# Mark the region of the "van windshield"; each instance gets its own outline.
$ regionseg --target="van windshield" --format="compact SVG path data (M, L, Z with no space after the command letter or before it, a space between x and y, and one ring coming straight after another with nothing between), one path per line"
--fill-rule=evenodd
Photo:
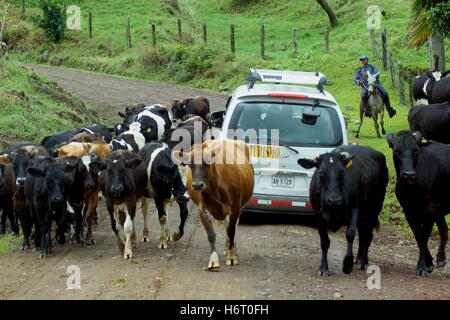
M283 145L296 146L331 147L341 145L343 140L342 129L338 114L333 108L321 106L314 109L320 113L315 122L302 121L303 113L312 109L311 105L301 104L265 102L242 102L237 105L230 121L229 129L235 130L240 129L245 132L250 129L256 130L259 144L264 144L264 139L270 143L271 138L275 139L275 136L271 137L271 130L278 129L279 143Z

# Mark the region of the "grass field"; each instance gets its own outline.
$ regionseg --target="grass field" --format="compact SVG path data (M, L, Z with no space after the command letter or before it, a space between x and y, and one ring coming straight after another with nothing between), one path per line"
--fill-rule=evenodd
M382 217L383 222L387 223L391 213L401 211L393 193L395 178L391 153L385 139L376 139L372 121L366 120L359 139L354 138L356 127L354 120L358 120L359 88L353 84L354 73L360 64L357 58L364 54L372 55L370 38L366 23L368 16L366 12L369 5L377 5L386 12L380 25L388 30L387 46L397 61L402 61L404 66L428 68L428 50L426 46L418 50L407 48L407 34L410 12L410 1L404 0L383 1L365 0L354 1L340 0L329 0L337 14L340 26L330 31L330 50L328 54L324 54L323 33L329 25L326 15L315 1L261 0L234 12L228 0L213 1L201 0L179 0L176 7L171 0L112 0L108 1L80 0L70 2L80 6L82 15L82 31L67 31L67 38L62 44L56 45L43 40L42 35L31 29L33 17L40 12L34 8L38 1L28 0L29 10L23 24L28 25L28 31L16 43L16 48L13 52L14 57L25 61L42 62L41 55L45 49L51 52L47 63L97 72L116 74L144 79L168 82L212 90L228 89L232 91L248 74L248 69L253 67L324 72L333 84L328 90L333 94L350 120L348 130L350 140L376 149L386 154L391 178ZM397 91L392 88L389 71L383 71L380 80L390 93L392 104L397 110L397 116L390 120L386 115L385 125L387 133L409 128L406 119L409 106L401 105ZM266 28L266 57L263 61L259 56L259 28L263 22ZM236 56L230 54L229 37L229 24L236 24ZM125 33L125 20L131 18L133 49L126 48ZM299 53L296 57L292 52L291 28L298 28ZM157 49L151 49L150 22L157 24ZM87 18L89 12L93 13L94 26L93 39L88 39ZM207 47L202 44L201 27L202 23L207 23L208 35ZM179 41L176 22L179 17L182 21L183 35ZM382 61L371 59L371 63L382 69ZM22 19L17 8L13 19ZM380 43L381 30L376 30L377 39ZM352 111L343 108L348 105L354 106ZM173 100L169 95L164 103ZM404 223L401 230L407 230ZM17 5L22 1L14 0ZM450 60L447 54L447 65Z

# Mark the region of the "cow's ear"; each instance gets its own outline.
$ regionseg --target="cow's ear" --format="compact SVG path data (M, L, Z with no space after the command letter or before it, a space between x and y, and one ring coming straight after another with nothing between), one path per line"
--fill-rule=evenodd
M317 159L311 160L313 159L300 158L302 159L298 159L298 161L297 161L299 165L306 169L310 169L314 167L318 168L318 163Z
M89 152L91 148L91 143L85 142L81 145L83 145L83 148L86 153L90 153Z
M83 137L83 142L91 142L92 141L91 136L86 135L84 136Z
M125 114L122 112L118 112L118 114L121 118L125 118Z
M126 160L126 164L125 162L126 168L133 169L137 168L141 163L143 161L140 159L136 158L131 160Z
M89 165L90 169L96 172L99 172L105 170L107 167L106 163L102 161L96 160L98 161L91 162Z
M191 153L189 152L184 152L180 150L174 150L172 153L172 159L173 163L178 164L189 164L191 161Z
M348 168L352 164L352 160L354 157L355 156L347 152L341 152L340 154L342 161L343 165Z
M7 164L11 163L10 159L9 159L8 155L4 155L0 156L0 164Z
M389 133L386 137L386 139L390 148L393 148L394 144L394 140L395 138L393 134L391 133Z
M415 131L414 133L413 131L413 136L414 136L417 142L417 143L421 143L423 137L421 132L419 131Z
M45 172L37 168L30 167L32 168L28 168L27 170L30 175L37 178L39 177L43 177L45 176Z

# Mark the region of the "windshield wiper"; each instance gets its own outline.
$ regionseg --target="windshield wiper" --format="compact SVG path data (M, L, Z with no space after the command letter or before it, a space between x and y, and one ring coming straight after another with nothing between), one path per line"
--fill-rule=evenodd
M280 145L296 153L297 154L299 154L299 151L290 146L285 144L281 142L279 142L279 146Z

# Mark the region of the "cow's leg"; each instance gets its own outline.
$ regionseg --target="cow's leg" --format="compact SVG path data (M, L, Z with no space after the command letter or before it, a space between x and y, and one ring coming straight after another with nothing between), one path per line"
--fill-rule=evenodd
M328 265L327 256L328 250L330 246L330 240L328 234L327 227L325 221L323 221L323 219L319 217L318 222L318 230L320 237L320 241L322 253L321 264L318 272L317 273L318 276L328 276L329 274L329 269Z
M6 204L1 215L0 228L0 236L2 236L6 234L6 225L7 213Z
M411 209L407 208L407 209L404 208L406 220L407 220L409 225L412 230L418 246L420 252L420 241L423 228L423 223L418 217L418 213L416 212L412 212ZM425 265L431 266L430 267L432 272L433 267L432 258L432 257L427 247L426 246L426 250L424 253L424 259ZM416 270L416 273L421 273L420 271ZM426 270L425 272L424 270L425 274L422 275L426 275ZM419 260L420 262L420 257Z
M206 232L207 232L207 236L210 246L210 256L208 265L208 269L211 269L220 268L220 264L218 256L216 250L215 243L216 239L216 235L210 218L204 207L199 207L199 211L200 219L203 225Z
M380 131L379 133L378 117L378 113L374 112L374 114L372 116L374 122L374 126L377 136L377 138L381 138Z
M125 244L124 246L123 239L122 241L118 228L117 230L116 217L116 212L114 211L118 211L118 208L108 201L107 202L107 207L110 217L112 230L113 230L116 236L117 242L118 247L121 252L124 252Z
M17 223L16 215L14 214L13 203L8 199L4 205L3 210L2 217L1 215L0 235L4 235L6 231L5 226L6 228L6 219L8 218L12 232L16 235L18 235L20 230L19 231L19 227Z
M363 123L364 117L364 112L363 107L364 106L360 105L360 122L357 130L356 137L357 138L359 138L360 131Z
M419 259L416 270L416 274L420 276L425 276L429 273L433 271L434 267L430 253L427 246L428 240L432 230L434 223L433 219L427 217L424 219L419 235L419 239L418 243L420 252ZM431 262L430 260L431 257Z
M235 242L235 237L236 227L240 214L240 210L241 209L237 208L232 213L229 219L227 230L227 233L229 241L228 254L227 253L226 265L238 265L237 252L237 250Z
M72 240L75 240L78 244L83 245L84 245L83 237L82 232L83 234L83 218L82 214L83 206L81 202L81 205L77 204L72 206L73 207L75 222L75 232Z
M359 244L358 253L357 258L355 263L358 267L359 270L366 270L369 264L368 255L368 250L372 241L373 237L373 231L371 227L361 225L363 226L358 226Z
M65 204L56 209L54 217L57 225L56 236L56 240L61 244L65 244L66 241L65 234L69 227L69 225L67 219L67 208ZM51 227L51 223L50 221L50 225Z
M442 215L443 216L438 216L436 219L436 223L438 227L440 236L440 243L437 255L436 263L436 267L438 268L443 267L446 265L446 257L445 250L448 239L448 226L444 216Z
M27 212L27 208L26 208L20 212L18 216L22 229L22 234L23 240L22 245L20 250L23 251L28 250L30 247L30 237L32 226L31 214ZM30 210L31 212L31 207Z
M40 258L44 258L48 257L49 241L50 236L51 216L52 212L50 210L43 212L43 215L39 216L39 228L41 236L40 250L41 250Z
M227 215L224 220L225 234L225 241L223 254L224 256L228 256L229 249L230 245L229 235L228 234L229 216Z
M355 237L358 219L358 209L353 209L352 212L351 221L346 231L347 249L347 251L345 257L343 261L343 269L342 269L345 274L350 274L352 271L354 263L353 248L353 242Z
M384 113L385 109L383 107L380 113L380 123L382 131L382 134L385 135L386 133L384 126Z
M96 243L93 237L93 231L92 233L95 212L98 205L99 197L98 198L98 193L94 193L88 197L86 205L87 209L86 211L86 215L85 219L87 224L87 231L85 241L87 245L95 245Z
M188 216L188 212L187 201L181 200L183 201L178 201L178 203L180 211L180 224L178 230L172 235L172 239L175 241L177 241L181 239L184 233L184 227Z
M166 212L166 208L167 204L171 201L169 199L165 199L161 197L156 197L155 199L155 203L157 208L158 214L161 230L160 237L160 241L159 248L163 249L168 247L168 240L170 240L170 233L168 227L168 221Z
M143 232L141 239L142 242L147 242L151 241L149 239L148 221L149 207L149 201L147 198L143 197L142 197L141 201L142 205L142 212L144 221L144 225Z
M124 229L126 240L125 244L124 257L126 259L130 259L133 257L132 246L132 237L134 230L134 225L133 221L135 216L136 208L136 200L134 199L130 199L127 203L127 209L126 216L124 224Z

